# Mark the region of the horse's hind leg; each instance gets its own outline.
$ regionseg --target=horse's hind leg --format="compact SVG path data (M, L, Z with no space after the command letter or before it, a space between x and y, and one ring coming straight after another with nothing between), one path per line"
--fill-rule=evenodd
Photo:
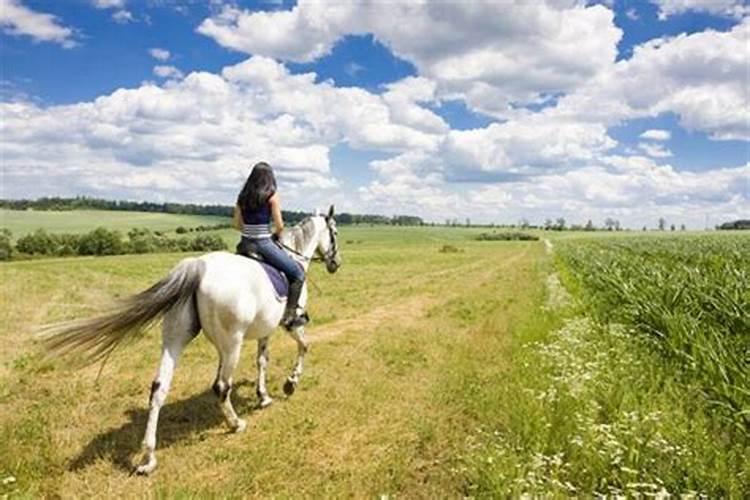
M220 353L220 364L216 381L213 386L214 392L219 399L220 406L230 428L235 432L241 432L245 430L246 426L246 422L238 417L231 402L231 393L233 380L232 375L238 363L240 355L242 343L242 338L240 334L237 341L233 343L229 351Z
M303 363L306 352L307 353L309 346L305 339L304 331L304 327L300 327L288 332L291 337L297 342L298 350L298 355L292 372L285 382L283 388L284 392L287 396L291 396L295 391L303 371Z
M166 399L177 362L183 350L199 331L200 327L196 319L195 311L191 304L182 308L168 312L164 320L162 338L162 354L157 374L152 383L149 400L149 412L145 435L142 443L144 455L141 463L134 471L139 474L148 474L155 469L157 462L155 457L156 437L159 412Z
M258 339L257 362L258 378L257 380L256 391L259 401L259 407L264 408L270 405L273 401L268 394L266 382L267 376L267 369L269 360L268 337Z

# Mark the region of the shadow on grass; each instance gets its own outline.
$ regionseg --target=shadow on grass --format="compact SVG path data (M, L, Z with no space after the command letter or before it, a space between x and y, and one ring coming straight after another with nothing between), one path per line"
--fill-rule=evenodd
M157 434L157 452L187 438L196 437L202 441L202 431L224 427L229 432L215 394L208 388L203 392L186 399L165 404L161 409ZM125 410L130 420L119 427L98 435L90 441L68 467L68 471L79 471L99 460L109 460L118 468L129 473L133 471L135 456L140 450L149 410L147 406ZM233 384L232 401L236 411L242 418L246 418L257 409L254 391L238 390L247 386L254 389L254 381L244 380ZM249 392L251 397L243 396Z

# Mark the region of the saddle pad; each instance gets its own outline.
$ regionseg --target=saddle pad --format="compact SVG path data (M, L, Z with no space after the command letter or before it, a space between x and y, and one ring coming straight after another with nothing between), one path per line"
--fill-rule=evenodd
M276 297L279 301L285 301L288 295L289 285L287 278L281 271L265 262L258 261L264 270L270 281L274 289Z

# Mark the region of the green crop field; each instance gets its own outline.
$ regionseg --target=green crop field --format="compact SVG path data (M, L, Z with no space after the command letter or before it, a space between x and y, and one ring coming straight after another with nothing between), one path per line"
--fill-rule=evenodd
M185 351L161 417L157 448L159 467L149 478L130 476L144 432L149 388L159 355L158 327L115 352L98 378L98 365L76 370L68 360L44 359L30 334L37 324L94 314L113 300L148 287L188 253L45 259L2 263L0 361L0 497L83 497L420 497L616 496L641 497L662 494L742 498L750 494L750 440L747 427L748 266L749 237L740 234L579 236L536 233L553 241L475 241L482 228L339 227L344 266L333 276L317 264L312 268L309 310L313 320L307 332L312 345L298 392L287 400L280 389L295 357L296 345L280 330L272 337L269 389L276 402L265 410L255 409L255 345L247 343L235 379L234 405L249 424L244 434L229 434L210 388L218 362L213 347L200 335ZM228 230L219 233L232 246L237 234Z
M10 229L15 239L38 229L43 229L53 233L80 233L89 231L100 226L125 232L133 228L144 228L156 231L173 231L180 226L188 228L203 225L213 225L231 222L227 218L221 217L142 212L111 211L97 210L55 211L38 211L28 210L24 211L0 209L0 228Z

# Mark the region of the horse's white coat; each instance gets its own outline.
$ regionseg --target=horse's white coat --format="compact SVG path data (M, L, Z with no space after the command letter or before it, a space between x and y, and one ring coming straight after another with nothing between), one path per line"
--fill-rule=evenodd
M155 449L159 412L166 399L178 360L184 348L197 334L197 318L206 336L216 348L219 356L219 365L213 389L219 398L222 411L230 427L237 433L246 429L246 422L238 417L231 403L232 376L239 360L243 339L255 339L258 343L257 363L258 377L256 389L260 407L266 407L272 402L266 387L266 373L268 361L268 339L279 324L286 304L277 300L271 284L260 264L248 258L223 252L213 252L198 258L205 263L205 270L196 294L197 311L191 300L165 314L162 331L162 357L151 389L150 408L143 445L144 451L143 461L135 470L140 474L149 474L156 466ZM312 229L303 239L296 239L288 232L281 237L283 242L305 257L301 258L294 255L307 270L310 260L316 253L325 257L328 272L334 272L340 264L338 253L331 248L336 231L332 206L327 217L315 216L309 219ZM304 335L304 328L300 327L288 333L298 344L298 356L292 371L284 385L284 391L288 396L294 392L302 373L304 356L308 348ZM304 286L299 305L304 308L307 298L307 287Z

